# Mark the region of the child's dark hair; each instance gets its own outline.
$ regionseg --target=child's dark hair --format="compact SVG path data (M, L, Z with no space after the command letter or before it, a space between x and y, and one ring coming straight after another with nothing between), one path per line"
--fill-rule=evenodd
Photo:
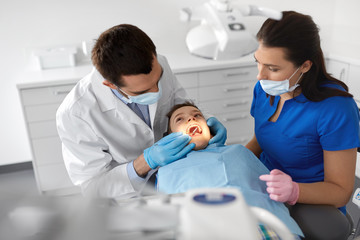
M165 136L171 133L170 124L170 119L173 113L180 108L187 106L190 106L200 110L192 101L188 100L183 103L174 105L171 109L167 114L166 116L168 117L168 125L167 132L164 133L164 137Z

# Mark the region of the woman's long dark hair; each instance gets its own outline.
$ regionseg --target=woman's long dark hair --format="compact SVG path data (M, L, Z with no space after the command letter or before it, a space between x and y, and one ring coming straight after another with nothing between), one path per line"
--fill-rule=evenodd
M301 14L293 11L283 11L283 18L279 21L267 19L262 26L257 34L257 38L265 47L279 47L285 49L285 57L297 67L301 66L306 60L310 60L312 63L311 69L303 75L300 85L302 92L307 99L317 102L333 96L340 96L353 97L348 91L348 88L346 84L336 79L327 73L326 70L324 58L320 43L319 29L310 16ZM329 87L325 87L323 86L326 82L342 86L346 90L344 91Z

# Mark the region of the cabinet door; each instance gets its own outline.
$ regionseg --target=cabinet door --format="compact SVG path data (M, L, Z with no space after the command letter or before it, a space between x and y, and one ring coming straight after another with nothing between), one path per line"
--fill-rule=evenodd
M253 89L256 82L257 69L255 65L254 66L234 68L224 70L200 72L199 75L199 107L206 112L203 113L213 115L226 127L228 134L227 144L245 144L250 140L253 133L253 119L250 114L250 109L252 98Z
M233 112L245 112L249 113L250 111L251 102L251 98L247 96L242 96L244 97L229 98L221 100L209 101L202 101L199 106L202 111L208 112L213 114L217 114Z
M360 79L359 81L360 75L360 66L352 65L350 65L348 82L349 92L354 95L354 99L357 101L359 108L360 106Z
M62 155L62 147L60 139L57 135L53 137L48 137L44 138L32 139L32 143L33 151L35 159L35 165L38 166L53 164L55 163L60 164L64 164L63 158Z
M61 103L51 103L51 104L31 105L25 106L24 109L25 119L26 117L27 122L38 122L43 121L54 120L56 117L56 112L60 104Z
M79 188L74 186L69 178L62 158L61 143L57 133L55 118L56 118L56 111L63 100L75 85L73 83L64 85L26 89L21 89L20 91L26 123L30 141L33 158L33 166L38 187L40 192L44 194L67 194L80 192Z
M190 99L191 99L195 102L197 102L198 98L198 73L196 72L192 72L190 73L177 73L176 75L177 79L181 85L186 91Z
M184 88L197 88L198 86L198 73L194 72L190 72L192 73L179 73L175 74L175 75L177 79Z
M56 137L58 136L55 119L48 121L31 122L29 123L28 124L29 137L32 139L36 139L50 137Z
M68 176L67 170L63 164L52 164L54 165L39 166L37 170L38 174L39 182L41 190L43 194L54 195L65 195L77 193L80 193L80 188L73 185Z
M229 138L243 136L247 136L252 135L254 131L253 120L253 119L249 113L245 112L235 112L233 113L224 113L215 115L218 119L227 128L228 136Z
M196 104L197 104L198 100L198 88L185 88L185 90L187 93L189 98Z
M199 102L208 101L222 99L245 97L245 96L251 98L254 84L254 82L250 81L243 81L245 82L232 83L216 85L208 86L201 86L199 89Z
M334 77L346 83L348 82L348 76L349 68L349 64L347 63L331 59L328 59L327 66L327 71Z
M226 143L227 145L238 144L245 145L250 141L253 136L254 135L244 135L246 134L239 136L229 136L227 139Z
M61 103L65 97L71 90L74 86L74 84L69 84L65 85L56 86L48 87L44 87L29 89L25 89L21 90L22 101L23 101L24 106L33 105L37 105L53 103Z
M248 67L234 68L224 70L208 71L200 72L199 75L199 85L201 89L203 85L204 86L218 85L221 84L238 83L244 81L256 81L257 70L256 66L252 66Z

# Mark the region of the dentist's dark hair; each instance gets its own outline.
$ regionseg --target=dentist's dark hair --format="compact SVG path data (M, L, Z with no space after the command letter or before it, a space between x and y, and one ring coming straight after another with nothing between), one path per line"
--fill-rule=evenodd
M314 22L311 16L298 13L294 11L284 11L282 19L279 21L271 19L267 19L263 24L257 34L257 39L266 47L277 47L285 49L285 58L289 61L293 63L296 67L300 67L306 60L310 60L312 63L311 69L303 75L302 79L300 82L301 90L305 97L311 101L317 102L333 96L342 96L353 97L348 91L348 88L346 84L336 79L327 73L323 53L320 44L319 28L317 26ZM324 87L324 83L328 83L340 85L345 91L329 87ZM271 97L270 103L273 103L274 97Z
M102 76L107 80L119 87L124 86L121 77L128 75L147 74L151 72L152 68L152 63L156 54L156 48L149 36L136 26L125 24L120 24L109 29L102 33L96 42L92 50L92 56L91 56L93 64Z

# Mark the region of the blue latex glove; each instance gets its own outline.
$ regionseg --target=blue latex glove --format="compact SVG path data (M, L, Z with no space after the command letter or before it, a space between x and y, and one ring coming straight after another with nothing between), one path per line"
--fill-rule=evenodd
M144 156L145 160L149 166L153 169L157 168L159 166L163 166L184 157L188 153L196 146L193 142L187 146L186 145L190 142L191 138L189 135L185 135L180 132L175 132L177 133L172 133L161 139L152 146L144 150Z
M226 129L221 122L220 122L214 117L210 117L207 121L207 125L209 126L210 130L216 136L214 136L210 139L209 144L218 143L225 144L225 143L227 139L227 131Z

